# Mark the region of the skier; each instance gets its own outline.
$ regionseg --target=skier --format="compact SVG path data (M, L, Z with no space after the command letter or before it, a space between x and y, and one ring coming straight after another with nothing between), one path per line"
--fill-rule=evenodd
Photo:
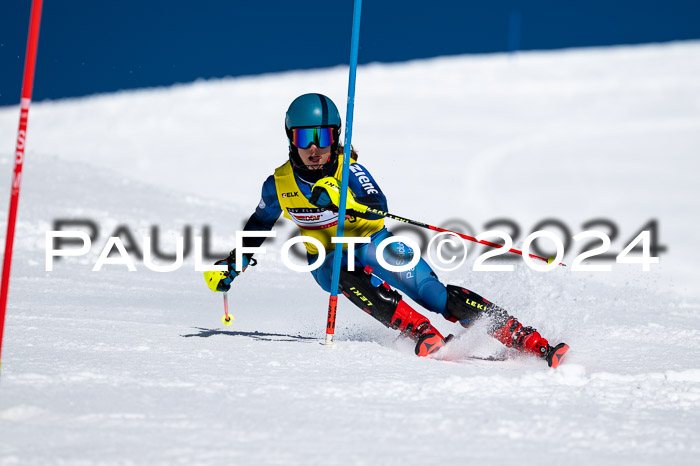
M357 203L383 211L388 211L386 197L368 170L357 162L355 152L351 150L348 198L348 218L345 225L345 237L370 237L370 243L356 245L354 271L348 271L346 244L339 279L340 290L349 300L386 326L396 329L416 342L415 353L419 356L427 356L441 349L453 336L443 337L427 318L407 304L397 290L401 291L421 306L465 327L481 317L489 318L491 335L507 346L544 358L551 367L556 367L569 346L562 343L553 348L534 328L524 326L503 309L470 290L457 286L442 284L427 262L421 259L415 267L405 272L391 272L383 268L376 259L377 245L392 235L384 226L384 218L351 210ZM340 139L341 119L335 104L326 96L319 94L306 94L294 99L286 113L285 128L289 144L288 160L266 179L262 188L262 199L244 227L245 231L270 231L281 214L295 223L303 235L317 238L329 252L321 266L312 272L316 281L326 292L330 291L332 265L334 254L331 239L336 235L341 168L346 158ZM251 254L242 254L242 264L235 264L235 249L228 257L215 263L228 265L228 272L211 271L203 273L208 286L214 291L228 291L234 278L255 262ZM413 250L401 242L394 242L384 250L384 260L393 265L401 265L412 260ZM308 263L315 263L319 250L311 243L306 243ZM247 247L259 247L266 238L244 238L243 245Z

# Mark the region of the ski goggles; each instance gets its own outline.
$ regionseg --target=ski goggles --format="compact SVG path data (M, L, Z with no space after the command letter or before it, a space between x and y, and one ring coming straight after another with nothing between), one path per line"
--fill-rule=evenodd
M291 130L292 136L291 142L295 147L306 149L313 143L320 148L328 147L334 143L334 127L315 127L313 128L294 128Z

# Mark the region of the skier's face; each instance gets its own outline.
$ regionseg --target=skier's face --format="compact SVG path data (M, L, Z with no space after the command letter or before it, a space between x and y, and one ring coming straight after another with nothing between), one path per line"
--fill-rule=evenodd
M327 163L330 159L331 147L319 148L315 143L311 143L307 149L298 148L299 155L303 163L306 167L308 169L314 170L321 169L323 165Z

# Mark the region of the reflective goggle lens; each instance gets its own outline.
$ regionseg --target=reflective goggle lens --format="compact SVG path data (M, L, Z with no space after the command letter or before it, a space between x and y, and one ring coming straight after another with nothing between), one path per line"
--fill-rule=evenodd
M317 128L296 128L292 129L292 141L293 145L299 148L308 148L313 142L320 148L324 148L333 144L333 127L319 127Z

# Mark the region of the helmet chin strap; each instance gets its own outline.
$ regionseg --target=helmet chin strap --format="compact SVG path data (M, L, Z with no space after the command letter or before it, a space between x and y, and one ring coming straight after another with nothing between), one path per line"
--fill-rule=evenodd
M332 150L330 160L316 169L310 169L307 165L303 164L296 148L290 145L289 158L290 162L295 173L303 180L312 184L324 177L332 175L336 171L338 160L338 156Z

